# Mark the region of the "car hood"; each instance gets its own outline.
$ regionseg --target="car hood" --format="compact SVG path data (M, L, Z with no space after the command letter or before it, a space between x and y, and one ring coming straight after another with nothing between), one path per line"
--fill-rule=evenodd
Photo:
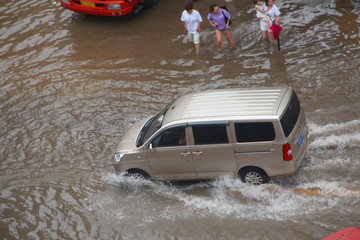
M151 117L149 117L135 123L123 136L121 140L117 146L116 152L121 152L134 150L136 147L136 143L137 137L139 133L144 125Z

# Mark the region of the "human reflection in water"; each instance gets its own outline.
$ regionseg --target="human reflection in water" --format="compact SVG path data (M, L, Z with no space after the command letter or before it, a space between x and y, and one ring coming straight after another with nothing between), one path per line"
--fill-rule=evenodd
M270 67L270 76L273 82L274 81L278 81L280 75L283 81L285 81L289 80L290 82L291 77L290 77L288 72L287 71L286 63L284 54L280 52L274 52L273 54L269 55Z

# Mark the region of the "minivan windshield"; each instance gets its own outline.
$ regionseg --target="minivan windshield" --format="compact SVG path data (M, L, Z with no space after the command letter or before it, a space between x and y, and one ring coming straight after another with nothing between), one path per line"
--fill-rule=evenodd
M145 143L157 130L161 128L162 124L163 121L167 111L170 107L173 102L172 100L162 111L161 111L156 115L149 120L143 127L140 132L137 138L136 145L138 147L139 147Z
M300 114L300 103L297 96L295 92L293 90L292 98L290 103L288 106L286 111L281 119L281 124L286 138L287 137L288 137L292 131L296 124Z

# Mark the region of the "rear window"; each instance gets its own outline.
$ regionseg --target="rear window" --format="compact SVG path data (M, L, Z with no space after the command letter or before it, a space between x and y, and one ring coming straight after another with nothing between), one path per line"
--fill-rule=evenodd
M299 117L300 111L300 103L297 96L295 92L293 90L293 93L291 101L287 108L286 112L285 113L281 119L281 124L286 138L287 137L288 137L292 131L295 126L297 121Z
M206 125L192 126L194 139L196 145L215 144L219 144L228 143L228 138L226 128L226 124L217 124L215 125Z
M275 138L275 133L273 125L271 122L256 122L254 123L235 123L235 129L237 142L254 142L269 141L273 141Z

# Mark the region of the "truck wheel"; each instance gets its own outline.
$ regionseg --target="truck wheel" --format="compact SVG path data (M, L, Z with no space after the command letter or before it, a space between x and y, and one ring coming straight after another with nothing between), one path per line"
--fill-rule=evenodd
M149 8L157 4L159 0L144 0L144 1L143 5L145 9Z
M254 167L248 167L250 168L246 168L240 171L239 176L240 174L240 179L245 183L249 183L253 185L258 185L263 184L268 182L268 177L264 171L262 169Z

